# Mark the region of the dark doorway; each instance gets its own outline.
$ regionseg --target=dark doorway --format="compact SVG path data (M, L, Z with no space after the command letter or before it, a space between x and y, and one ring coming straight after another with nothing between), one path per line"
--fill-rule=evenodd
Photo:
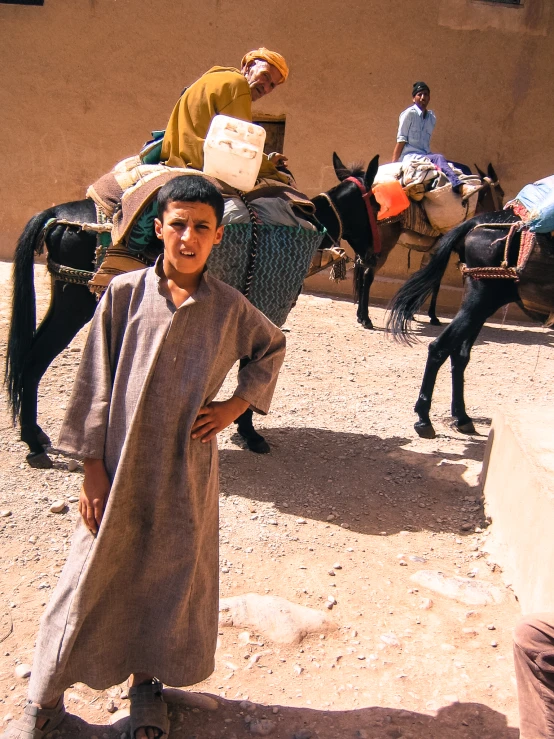
M265 118L267 119L255 119L253 122L258 125L262 126L266 131L266 139L264 149L264 153L269 154L275 152L283 153L285 134L285 118L273 119Z

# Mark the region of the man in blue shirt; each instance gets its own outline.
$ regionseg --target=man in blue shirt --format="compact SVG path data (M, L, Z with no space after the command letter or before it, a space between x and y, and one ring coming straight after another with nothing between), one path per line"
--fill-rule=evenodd
M412 96L414 104L400 114L397 141L393 154L393 161L401 161L406 155L424 155L440 169L451 183L454 192L460 192L462 188L462 182L454 172L443 155L430 153L430 139L436 123L436 117L433 111L428 109L430 98L430 90L426 82L418 81L413 84ZM462 165L455 164L468 174L471 174L470 170Z

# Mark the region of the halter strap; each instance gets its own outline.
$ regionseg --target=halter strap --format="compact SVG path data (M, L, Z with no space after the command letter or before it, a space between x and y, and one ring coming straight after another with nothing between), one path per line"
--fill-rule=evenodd
M350 181L356 184L362 195L367 211L372 234L373 240L373 250L376 255L381 255L381 241L379 233L378 226L375 214L370 204L371 190L367 190L364 184L354 177L350 176L343 181Z

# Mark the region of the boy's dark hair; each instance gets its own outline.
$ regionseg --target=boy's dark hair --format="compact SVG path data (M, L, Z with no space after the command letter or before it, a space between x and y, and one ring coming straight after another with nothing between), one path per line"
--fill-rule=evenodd
M199 175L182 175L171 180L160 189L157 199L159 220L163 222L163 215L169 203L178 201L189 202L199 202L207 204L213 208L218 227L221 223L224 211L224 200L218 189L208 180L204 177Z

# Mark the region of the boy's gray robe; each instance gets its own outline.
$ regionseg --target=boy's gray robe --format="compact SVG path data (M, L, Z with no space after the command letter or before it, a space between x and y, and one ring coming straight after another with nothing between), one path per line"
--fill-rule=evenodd
M191 685L207 678L213 672L218 620L218 469L216 440L206 443L191 439L191 427L201 407L213 399L234 362L247 356L253 359L239 373L236 393L260 412L267 413L285 351L284 335L237 291L205 273L195 294L178 309L163 295L155 268L134 272L114 279L96 311L60 437L60 447L74 454L103 459L113 485L97 538L80 522L76 530L68 560L41 623L29 691L30 698L40 703L50 701L77 680L99 690L117 684L136 672L148 673L173 686Z

